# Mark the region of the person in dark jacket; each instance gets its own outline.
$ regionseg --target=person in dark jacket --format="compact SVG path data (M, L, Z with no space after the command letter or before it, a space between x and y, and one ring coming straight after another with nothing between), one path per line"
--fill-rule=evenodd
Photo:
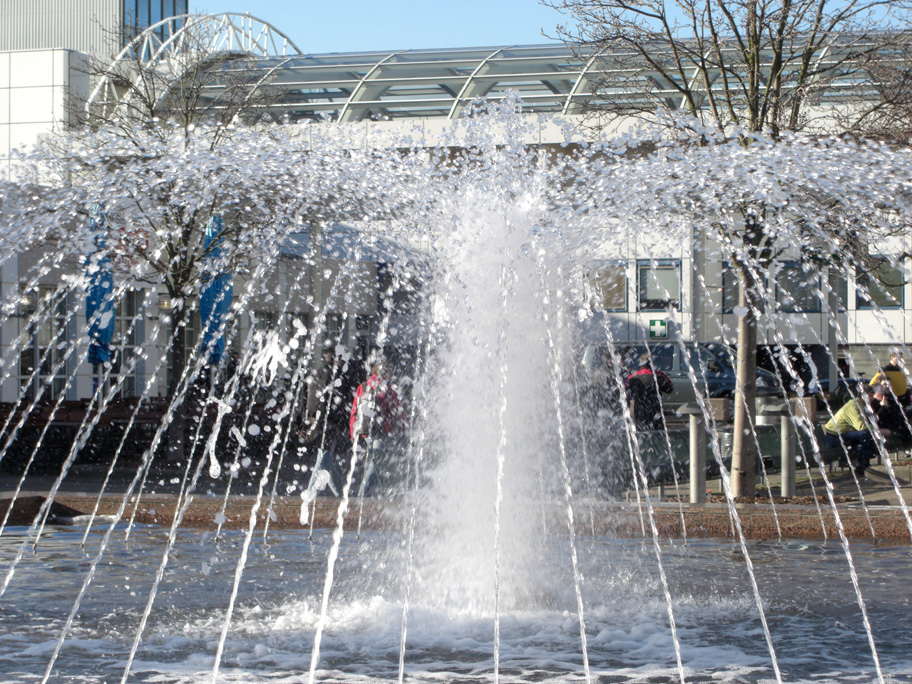
M889 380L885 379L874 388L874 396L870 401L871 407L875 414L878 427L889 430L893 442L905 443L912 440L912 431L910 431L909 419L906 415L903 407L892 390Z
M902 351L895 349L891 351L888 364L878 371L869 383L871 387L875 387L883 381L889 381L889 388L902 406L910 406L910 395L906 376L903 367L903 362Z
M628 377L625 383L627 398L633 401L633 416L635 429L639 431L660 430L664 429L664 424L660 394L670 394L673 390L673 385L669 377L660 370L653 369L651 361L647 358L643 362L640 369Z

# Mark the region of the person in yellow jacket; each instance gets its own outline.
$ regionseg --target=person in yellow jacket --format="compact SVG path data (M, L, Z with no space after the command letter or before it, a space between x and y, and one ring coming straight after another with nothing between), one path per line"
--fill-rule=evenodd
M854 449L854 471L857 479L863 479L865 472L876 452L877 447L872 433L873 417L863 393L849 401L827 422L823 428L827 447L833 448ZM879 384L876 388L862 385L864 392L870 395L870 399L878 399L878 392L882 398L883 389ZM878 429L885 438L890 435L889 429Z
M878 371L869 383L871 387L876 387L883 379L888 379L893 392L902 405L908 405L908 388L907 379L903 369L903 361L901 351L894 349L890 355L888 364Z

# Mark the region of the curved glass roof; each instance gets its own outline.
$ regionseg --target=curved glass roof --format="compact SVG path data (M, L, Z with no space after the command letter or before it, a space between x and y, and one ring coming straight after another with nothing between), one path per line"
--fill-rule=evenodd
M575 99L589 95L581 79L586 66L564 46L535 45L505 47L421 50L387 52L339 53L235 60L222 65L226 83L232 81L232 72L262 71L265 81L280 93L278 101L270 104L270 108L279 110L291 120L323 119L337 121L385 120L407 118L458 118L463 107L478 97L498 99L511 89L521 96L526 111L568 113L573 110ZM214 99L220 89L219 81L210 85Z
M586 100L592 102L591 80L600 79L599 98L623 104L625 108L653 112L659 100L673 109L683 106L682 89L693 89L694 69L680 75L687 85L667 81L670 68L661 73L653 65L671 61L667 46L657 46L648 64L639 53L619 49L582 59L570 46L554 44L476 48L413 50L271 57L245 57L219 63L224 75L208 85L214 102L225 85L244 79L260 88L274 87L275 98L269 100L269 109L293 122L310 119L346 122L426 118L459 119L465 106L480 96L495 101L513 90L520 96L526 113L582 114ZM820 72L837 73L814 96L832 104L846 99L877 96L863 87L869 77L847 54L860 52L857 37L844 36L848 49L841 48L839 36L816 56L814 67ZM737 73L740 53L734 45L724 62ZM724 87L717 71L709 68L714 90ZM783 85L787 91L791 74L785 73Z
M319 54L288 54L298 49L278 30L247 15L224 14L171 18L178 23L165 32L162 23L145 30L115 61L115 67L132 55L147 67L165 71L174 85L184 77L179 60L169 60L170 56L203 44L211 51L200 106L217 112L227 91L250 90L275 118L291 122L310 120L344 122L430 118L457 119L474 99L499 100L511 90L519 95L526 113L582 114L597 90L598 100L624 112L653 112L659 103L673 110L684 106L682 91L701 96L697 83L706 83L711 92L725 90L725 83L739 83L747 71L737 44L707 57L705 76L692 67L678 68L667 45L657 45L646 53L619 47L585 58L562 44ZM809 66L822 77L817 85L805 86L800 97L813 97L818 105L878 97L876 86L858 57L883 48L866 35L838 34L819 47ZM118 79L106 78L95 89L86 107L118 108L130 95L118 89ZM761 77L769 72L775 55L762 54ZM792 91L793 73L781 75L782 93ZM700 61L697 45L690 45L690 65ZM709 106L707 92L697 106ZM885 54L890 59L904 61L903 55ZM152 40L161 33L169 40ZM167 96L159 104L167 109Z

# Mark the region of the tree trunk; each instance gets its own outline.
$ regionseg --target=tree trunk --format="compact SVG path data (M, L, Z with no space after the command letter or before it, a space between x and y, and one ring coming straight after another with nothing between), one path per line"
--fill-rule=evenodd
M756 451L753 427L756 423L756 358L757 340L756 309L752 294L756 290L749 269L742 267L740 277L738 339L735 400L734 405L733 447L731 471L731 487L733 497L753 496L755 491L755 469Z

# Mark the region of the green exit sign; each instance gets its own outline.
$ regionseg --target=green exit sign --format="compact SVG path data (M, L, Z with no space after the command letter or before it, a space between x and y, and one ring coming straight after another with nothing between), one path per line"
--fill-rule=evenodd
M667 321L658 319L660 320L650 320L648 325L649 337L652 339L667 339L668 335L668 326Z

